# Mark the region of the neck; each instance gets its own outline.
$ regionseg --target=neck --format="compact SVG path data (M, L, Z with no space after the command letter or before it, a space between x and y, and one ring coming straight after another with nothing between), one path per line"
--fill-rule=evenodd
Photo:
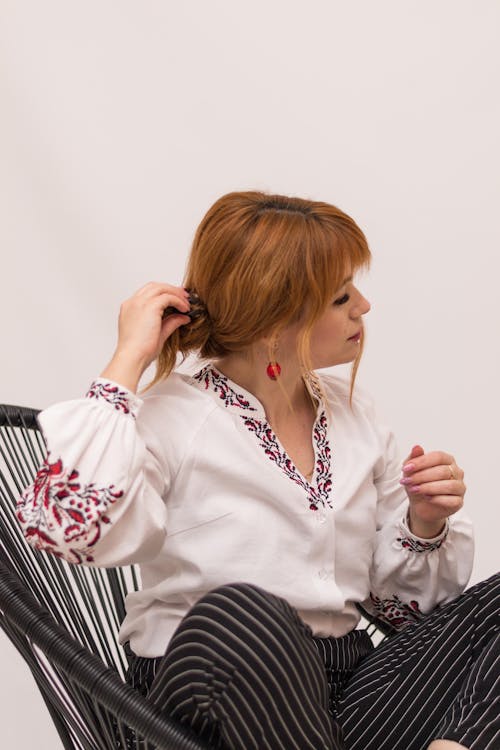
M250 357L237 354L228 355L217 360L214 364L222 373L256 397L263 406L268 421L273 425L279 424L285 421L295 414L301 413L312 408L311 398L303 380L302 372L298 361L292 361L280 362L282 370L279 380L272 380L267 374L266 370L268 363L266 355L257 353Z

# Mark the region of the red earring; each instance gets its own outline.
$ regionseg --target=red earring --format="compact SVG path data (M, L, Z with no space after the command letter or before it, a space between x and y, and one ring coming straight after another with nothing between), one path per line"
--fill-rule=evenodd
M273 380L277 380L281 373L281 367L279 363L275 361L269 363L267 367L266 372L269 378Z

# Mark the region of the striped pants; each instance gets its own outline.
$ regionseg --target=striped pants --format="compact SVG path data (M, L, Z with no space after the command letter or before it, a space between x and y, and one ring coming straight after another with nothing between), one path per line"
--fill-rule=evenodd
M433 738L451 739L473 750L496 750L500 747L499 624L500 574L469 589L466 593L374 648L365 631L354 631L341 638L316 638L289 603L252 585L242 583L223 586L205 595L186 616L173 637L164 656L153 659L133 657L128 676L130 683L175 718L190 726L214 748L230 750L424 750Z

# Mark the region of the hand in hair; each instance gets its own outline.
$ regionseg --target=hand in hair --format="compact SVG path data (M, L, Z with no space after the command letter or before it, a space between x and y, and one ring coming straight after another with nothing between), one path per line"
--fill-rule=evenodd
M462 508L466 487L463 481L464 473L461 468L456 465L454 457L447 453L440 451L426 453L421 446L415 445L403 465L403 477L401 482L405 487L410 502L409 515L410 530L417 536L424 538L432 538L439 535L443 528L447 518Z
M181 313L189 311L188 293L181 287L154 282L149 282L121 305L119 320L119 333L117 347L110 363L103 372L102 376L118 383L135 392L142 375L151 362L155 360L165 341L180 326L190 322L190 317ZM164 309L171 306L183 312L163 318Z

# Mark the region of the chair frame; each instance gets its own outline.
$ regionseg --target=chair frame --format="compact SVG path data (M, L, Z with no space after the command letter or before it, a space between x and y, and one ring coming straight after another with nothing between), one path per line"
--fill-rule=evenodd
M128 662L124 651L117 641L118 630L125 613L124 599L127 593L139 589L140 577L137 566L118 568L93 568L69 564L59 558L34 549L27 544L15 515L16 500L22 491L33 479L47 450L37 421L38 409L0 404L0 626L26 662L40 691L65 750L107 750L126 745L126 733L132 729L135 735L134 747L150 750L154 748L192 750L208 747L187 728L171 718L124 681Z

